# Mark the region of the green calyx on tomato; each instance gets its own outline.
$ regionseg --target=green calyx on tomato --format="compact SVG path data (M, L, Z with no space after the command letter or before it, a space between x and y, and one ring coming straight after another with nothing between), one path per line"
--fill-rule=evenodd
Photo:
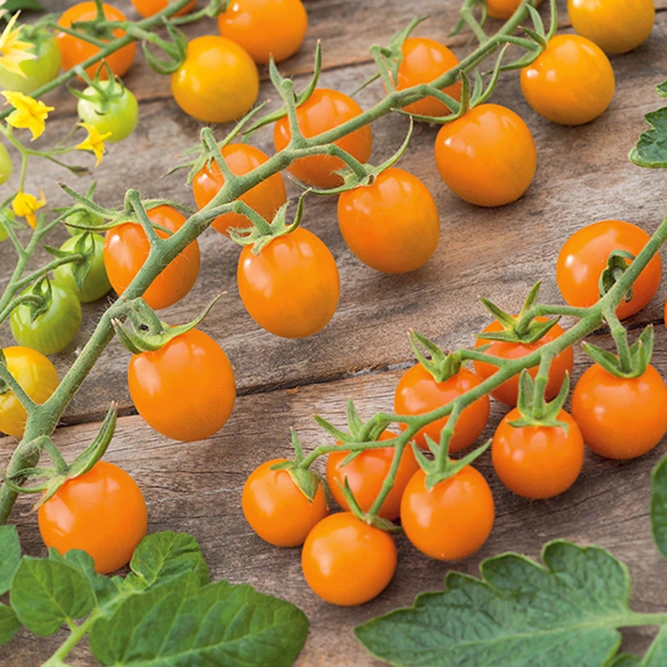
M83 92L70 88L70 92L78 98L77 111L79 116L82 121L95 127L102 134L110 134L106 141L113 143L121 141L131 135L138 123L139 111L137 100L133 93L123 85L120 79L114 78L109 72L109 79L101 82L98 78L90 80L90 84Z
M419 362L432 376L436 382L441 383L445 382L459 372L462 364L461 355L456 353L449 354L444 352L437 344L423 335L415 331L410 331L409 338L414 354ZM430 355L430 359L423 353L421 347Z
M611 252L608 258L606 267L601 274L598 282L600 297L601 298L607 293L622 276L629 266L628 262L632 262L636 258L633 254L627 251L618 249ZM631 301L633 294L631 287L625 295L625 302Z
M72 262L55 267L53 274L56 280L73 291L81 302L88 303L99 299L109 292L111 286L106 273L103 254L104 241L100 235L88 232L69 238L58 250L46 246L49 252L57 258L73 258Z
M558 419L569 394L570 384L569 372L565 374L565 378L558 394L552 401L547 401L544 395L544 390L546 382L542 384L542 390L527 370L523 369L519 379L519 390L517 408L521 418L508 423L514 428L529 427L550 427L554 428L561 427L567 433L569 426L566 422Z
M36 350L45 355L56 354L66 348L75 337L80 327L82 319L81 305L74 292L67 287L45 276L22 292L23 302L12 311L10 318L10 327L14 338L19 344Z
M305 198L309 191L308 190L300 196L295 217L292 223L286 224L286 214L289 201L280 207L272 221L268 222L260 215L241 200L237 200L231 208L232 212L244 215L253 223L251 227L237 229L233 228L229 229L230 238L236 243L242 246L252 246L252 253L256 256L268 245L277 238L289 234L299 227L303 214Z
M9 179L13 172L13 164L11 158L8 151L4 144L0 143L0 185L6 183Z
M222 295L222 293L214 298L196 318L187 324L175 326L171 326L161 321L153 309L148 306L144 300L140 298L132 300L129 304L127 315L131 327L117 319L112 320L112 325L122 344L133 354L159 350L176 337L192 330L203 320Z
M53 467L49 468L40 467L20 471L17 477L30 479L43 478L43 482L30 486L18 486L11 477L4 478L3 482L11 489L20 493L43 494L32 510L36 510L56 494L59 489L69 480L79 477L90 471L93 467L104 455L114 435L117 418L117 407L115 402L110 408L95 438L74 460L71 464L67 464L59 450L48 436L41 436L32 443L52 459Z
M374 419L364 423L360 417L352 399L349 399L347 406L347 411L348 433L341 431L329 422L318 415L314 416L315 421L327 432L343 444L348 443L352 443L375 442L391 423L390 421L385 421ZM344 466L358 456L362 452L351 452L339 465Z
M32 27L26 24L21 27L21 41L33 44L32 53L37 57L23 61L18 65L25 76L21 76L8 70L0 64L0 89L15 91L29 95L50 82L58 75L61 65L61 51L52 33L46 29Z
M477 338L492 341L517 342L530 345L539 341L557 324L560 318L547 319L525 318L527 314L537 303L541 281L538 281L531 289L518 316L513 316L507 313L485 298L480 299L482 303L502 326L503 330L496 332L486 332L475 334Z
M314 500L319 487L322 486L325 495L326 507L329 508L331 498L329 489L325 479L317 473L301 465L304 460L303 446L295 430L291 428L292 442L295 454L293 459L274 464L271 468L273 470L286 470L289 474L296 487L302 492L311 504Z
M640 335L633 345L627 346L627 341L623 341L627 348L625 358L603 349L588 342L582 343L582 348L594 362L615 377L628 379L641 377L645 372L651 361L654 347L654 332L653 325L648 325Z
M142 40L142 46L145 58L151 68L158 74L164 76L174 74L184 63L186 59L188 51L188 40L186 35L170 22L166 22L166 28L171 40L166 40L159 37L154 33L150 43L156 45L159 49L166 57L160 58L153 54L148 47L148 40Z

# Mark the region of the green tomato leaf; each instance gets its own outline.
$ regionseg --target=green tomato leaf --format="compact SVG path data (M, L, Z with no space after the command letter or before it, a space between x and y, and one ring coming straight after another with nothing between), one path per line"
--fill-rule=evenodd
M47 636L56 633L64 622L84 617L92 611L94 604L93 590L89 579L75 567L63 561L60 561L23 557L12 581L10 592L11 605L21 623L32 632L41 636Z
M7 644L21 627L21 624L18 620L15 613L12 608L0 603L0 645Z
M645 120L653 129L648 130L641 134L638 142L634 148L630 151L629 158L633 163L639 166L649 168L667 168L667 106L645 115Z
M643 659L639 662L637 664L642 667L664 667L667 663L667 628L663 626L660 630ZM621 667L631 667L631 663L624 665L621 662Z
M14 526L0 526L0 595L6 593L10 588L12 579L19 565L21 557L21 552L18 534Z
M656 546L663 558L667 559L667 456L665 456L652 471L651 484L651 492L650 513L652 532Z
M618 655L608 663L605 667L640 667L642 663L641 664L641 660L632 654L625 653Z
M395 611L359 626L356 630L357 637L372 655L397 666L500 665L511 667L539 664L543 667L561 667L566 664L581 667L600 667L613 657L622 640L617 628L634 613L628 609L630 582L627 568L606 551L597 547L579 547L563 540L546 544L542 555L544 566L518 554L508 553L483 561L480 567L482 580L450 571L446 578L447 591L420 595L412 608Z
M147 588L164 581L188 573L194 573L197 577L200 585L207 585L210 580L208 568L196 539L190 535L171 531L164 531L146 536L135 550L130 565L133 575L129 575L126 580L127 584L130 588L139 589Z
M44 11L44 7L36 0L4 0L4 2L0 2L0 9L5 10L11 14L12 14L19 10L30 11Z
M287 602L259 593L247 585L233 586L224 581L198 588L196 575L184 575L129 598L121 605L110 620L103 619L94 624L89 637L91 650L101 665L150 665L169 667L185 667L195 664L218 664L227 667L271 666L276 667L291 665L304 644L309 624L303 612Z

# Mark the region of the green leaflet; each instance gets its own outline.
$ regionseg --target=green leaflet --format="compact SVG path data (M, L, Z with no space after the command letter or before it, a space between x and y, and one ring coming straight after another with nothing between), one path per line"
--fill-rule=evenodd
M653 535L655 543L663 558L667 559L667 455L658 464L653 470L651 480L651 491L650 514Z
M5 2L1 8L7 11L11 14L19 10L32 11L44 11L44 7L36 0L5 0Z
M564 541L555 541L546 545L542 555L544 566L522 556L510 553L488 559L480 565L482 580L452 572L446 576L447 591L421 594L412 608L395 611L366 623L356 629L357 637L373 655L393 665L410 666L443 666L489 667L493 666L514 667L533 665L544 667L601 667L607 664L619 647L621 639L617 627L636 622L636 616L628 607L630 580L626 567L605 550L597 547L580 547ZM663 654L665 640L662 636L650 650L656 654L656 660L638 664L653 667L667 663L658 661ZM634 664L621 662L622 667Z
M21 628L21 624L16 617L16 615L12 608L0 603L0 646L10 641L18 630Z
M207 584L210 580L208 568L196 539L189 534L178 534L172 531L165 531L149 535L140 543L133 556L130 565L135 577L129 576L126 581L145 588L163 580L189 572L197 573L201 585Z
M12 579L17 568L18 568L21 556L21 552L19 540L17 532L14 526L5 525L0 527L0 596L9 591Z
M131 597L122 604L111 619L98 621L89 635L91 650L102 665L149 665L171 667L205 664L246 667L251 665L279 667L291 665L305 643L308 627L306 616L292 604L259 593L247 585L233 586L223 581L193 589L180 577L164 583L143 594Z
M649 168L667 168L667 106L645 115L645 120L653 128L642 133L636 145L630 152L629 159L638 166ZM657 87L657 94L663 97L667 97L667 80Z
M56 633L65 622L84 617L92 611L94 604L93 591L89 580L84 574L63 560L59 561L33 558L24 556L12 580L10 599L11 605L20 621L24 626L37 635L46 636Z

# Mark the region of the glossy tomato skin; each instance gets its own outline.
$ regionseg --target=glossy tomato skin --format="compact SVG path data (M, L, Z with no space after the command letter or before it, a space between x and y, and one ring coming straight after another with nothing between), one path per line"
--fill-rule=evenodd
M3 349L8 370L31 399L41 405L53 394L59 383L57 371L50 360L39 352L27 347L14 346ZM22 437L25 429L27 414L25 409L12 391L8 391L0 394L0 432L18 438Z
M311 530L328 514L326 499L322 484L319 485L312 502L306 496L296 485L287 470L272 470L272 466L286 462L286 459L273 459L262 464L253 471L245 483L242 496L242 507L247 522L257 535L270 544L281 547L295 547L303 544Z
M495 104L482 104L472 109L461 118L442 126L436 138L435 149L436 164L443 180L453 192L464 200L479 206L490 207L501 206L515 201L521 197L529 187L535 173L537 161L535 144L531 132L521 118L511 110Z
M459 59L445 46L433 39L421 38L408 38L404 43L402 49L403 57L398 69L398 77L397 90L403 90L421 84L430 83L457 65ZM452 112L445 103L431 96L405 106L404 110L413 114L438 117L447 115ZM458 81L451 86L444 88L442 91L459 102L461 95L462 82Z
M268 221L272 220L278 210L286 201L286 191L282 174L278 173L271 176L243 194L239 199L244 202ZM251 145L238 143L225 145L221 151L232 173L238 176L243 176L268 161L268 156L260 150ZM208 204L224 185L225 180L217 163L213 162L203 166L193 179L193 193L197 206L201 209ZM230 212L217 217L212 224L213 228L228 237L230 228L244 228L252 225L245 215Z
M607 264L608 258L613 250L626 250L636 257L650 239L649 234L635 225L620 220L606 220L584 227L573 234L564 245L559 254L557 262L556 276L559 288L565 300L569 305L577 307L589 307L599 300L599 279ZM651 300L659 288L662 275L662 261L658 253L642 272L633 285L631 301L622 301L616 311L619 318L627 318L644 308Z
M46 311L33 320L28 305L23 304L16 307L12 312L10 318L10 325L13 337L19 345L32 348L46 355L57 354L66 348L74 339L80 327L82 319L81 305L74 292L64 285L54 280L51 284L51 301ZM33 292L32 286L24 290L23 294L29 294Z
M299 48L304 40L308 23L307 13L301 0L236 0L227 5L227 10L218 16L218 26L221 34L237 43L247 51L256 63L267 64L271 57L278 63L292 56Z
M491 344L484 354L500 357L504 359L514 359L526 356L562 335L565 331L557 324L552 327L548 333L535 343L529 344L499 341L491 341L481 338L476 340L476 347ZM547 401L555 398L559 392L568 372L571 376L574 362L574 353L570 346L554 358L551 366L546 393ZM493 397L509 406L515 406L518 400L519 376L515 376L501 385L490 393ZM498 368L484 362L474 361L475 372L484 380L494 375ZM500 332L503 328L499 322L494 321L482 332ZM528 370L530 375L535 377L538 370L536 366ZM535 318L539 321L543 321L547 318Z
M613 459L630 459L638 457L653 449L662 439L667 431L667 387L656 369L650 364L643 375L631 379L615 377L596 363L586 371L578 381L572 396L572 415L579 425L586 445L599 455Z
M521 70L521 85L524 96L532 108L540 115L554 122L565 125L580 125L590 122L602 114L610 104L615 90L615 81L613 69L607 57L599 47L588 39L575 35L566 34L553 37L549 42L546 49L532 64Z
M343 449L344 445L337 443L342 446L340 451L330 453L327 459L326 476L330 491L337 503L345 510L351 509L342 491L346 479L357 501L364 512L368 512L379 494L383 483L389 473L395 450L393 447L366 450L362 452L352 461L343 466L341 464L350 452ZM400 500L405 487L412 476L419 467L409 444L403 451L393 487L381 507L379 515L391 521L398 519L400 512ZM377 439L388 440L396 437L396 434L385 432Z
M360 605L378 596L386 587L393 577L397 562L397 553L394 541L390 534L367 524L354 517L351 512L343 512L326 517L314 527L305 541L302 553L302 566L305 579L312 590L325 601L341 606Z
M487 11L489 16L498 19L508 19L517 9L521 3L521 0L487 0ZM541 0L537 4L539 7Z
M88 235L87 242L93 244L93 252L90 269L83 284L83 288L79 289L72 270L72 264L61 265L53 271L56 281L71 290L82 303L88 303L100 299L110 291L111 287L104 264L104 242L101 236L93 233ZM80 236L68 238L59 250L67 252L75 252Z
M213 339L197 329L193 329L174 338L158 351L138 353L132 357L128 371L128 383L131 397L139 413L152 428L169 438L186 442L205 439L215 434L227 421L232 411L236 396L236 385L233 370L225 353Z
M655 10L653 0L634 0L630 3L626 0L568 0L568 14L573 27L578 34L591 40L609 54L625 53L637 47L647 39L652 29L655 18Z
M34 54L37 58L21 62L19 66L25 75L25 78L9 71L0 64L0 89L21 92L28 95L55 79L60 70L61 62L61 54L59 46L55 39L50 33L40 31L33 37L26 37L24 29L20 39L34 44Z
M379 175L372 185L357 188L341 193L338 202L338 219L340 230L348 246L358 259L371 268L387 273L404 273L418 269L426 263L436 250L440 236L440 218L434 199L424 184L416 177L401 169L390 167Z
M122 295L147 260L150 250L150 243L143 229L136 223L125 223L107 231L104 243L104 259L106 271L112 286L118 295ZM163 309L179 301L191 290L197 279L200 263L200 252L196 239L158 275L145 292L143 298L149 306L155 309ZM148 210L148 217L154 223L174 232L181 228L186 219L183 215L171 207L164 205ZM159 229L155 229L159 237L166 238L169 234Z
M62 555L73 549L85 550L94 560L96 572L103 574L114 572L128 563L147 530L147 507L141 491L131 476L119 467L103 461L98 461L89 472L68 481L47 501L39 508L38 519L41 536L46 546L55 549Z
M242 47L227 38L213 35L205 35L194 39L189 43L187 57L181 67L171 76L171 88L174 99L183 111L197 120L209 123L225 123L242 117L251 109L257 98L259 90L259 78L256 66L252 59Z
M237 273L238 286L241 298L246 309L255 322L272 334L286 338L304 338L319 332L332 318L337 306L340 286L338 270L334 259L327 247L318 237L300 226L291 233L278 237L261 250L260 255L254 255L250 246L245 246L240 255Z
M584 457L584 441L577 423L567 412L561 410L556 419L568 424L567 431L561 427L526 426L514 428L510 423L521 418L519 410L515 408L506 415L500 423L494 435L491 449L493 465L497 475L506 487L518 495L531 499L544 499L553 497L564 492L576 481L582 469Z
M58 32L56 37L62 56L62 68L68 70L97 54L101 50L98 46L63 32ZM93 20L97 15L96 2L88 1L76 4L65 11L58 20L58 25L69 28L73 23ZM121 77L128 72L134 59L136 51L136 43L132 42L106 57L105 60L115 75ZM105 18L111 21L125 21L126 17L121 11L106 3L103 5ZM85 69L88 76L93 79L100 66L99 62ZM125 35L125 32L116 28L113 32L115 38L119 38ZM103 67L100 71L100 79L107 79L107 73Z
M394 407L396 413L404 415L417 415L432 411L441 407L481 384L481 379L473 372L463 367L455 375L443 382L437 382L429 372L420 364L416 364L401 377L395 392ZM449 445L449 452L457 452L471 445L482 433L487 424L490 411L490 401L486 394L463 410L458 420ZM448 417L434 421L417 432L414 440L421 449L429 449L425 437L428 436L439 444L441 432L447 424Z
M135 96L129 89L125 88L121 96L110 100L105 111L98 92L90 86L82 93L90 99L79 99L77 105L77 112L82 121L96 127L100 134L112 133L105 141L111 143L122 141L133 133L138 123L139 113L138 103Z
M410 542L423 553L438 560L455 560L466 557L478 550L488 538L493 525L495 513L493 497L487 483L482 475L472 467L467 466L454 476L436 485L429 491L425 484L426 474L422 469L416 472L405 489L401 503L401 524Z
M169 0L131 0L133 5L137 11L142 17L146 18L154 15L166 8L169 4ZM195 8L196 0L191 1L184 8L172 15L175 16L181 16L190 12Z
M332 129L354 118L362 113L361 107L347 95L334 90L318 88L312 94L308 100L298 107L297 116L300 130L306 138L314 137ZM289 168L290 172L300 180L318 188L333 188L342 184L341 177L333 173L346 165L337 157L317 155L296 160ZM334 143L361 162L366 163L370 157L372 146L371 126L367 125L338 140ZM283 150L288 144L291 138L288 119L284 116L274 125L274 144L277 151Z

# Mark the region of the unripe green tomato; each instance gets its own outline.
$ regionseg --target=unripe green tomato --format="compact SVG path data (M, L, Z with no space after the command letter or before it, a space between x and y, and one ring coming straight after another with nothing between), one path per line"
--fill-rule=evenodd
M109 101L106 112L102 112L102 103L99 92L89 86L84 90L83 95L92 99L79 99L77 109L78 114L82 121L96 127L101 134L112 133L105 141L112 143L121 141L131 135L138 123L138 105L134 94L125 87L122 95Z
M85 242L93 245L93 251L90 268L81 290L78 287L73 272L73 264L67 264L56 267L53 272L56 281L73 291L79 300L83 303L93 302L101 298L110 291L111 287L104 264L103 250L104 244L103 238L99 234L89 233ZM65 241L59 250L67 252L77 252L77 245L82 239L80 234Z
M104 224L104 219L100 216L88 210L81 210L73 213L65 219L66 223L70 223L82 227L88 227L86 228L96 227ZM86 232L86 229L81 229L77 227L73 227L66 225L67 230L71 237L75 237Z
M0 144L0 185L6 183L10 177L13 171L13 164L10 156L4 144Z
M21 35L21 41L27 41L35 44L35 54L38 59L22 61L19 65L20 69L26 74L25 78L7 70L4 66L0 65L0 89L21 92L28 95L55 79L61 68L61 51L54 37L42 31L36 38L27 38Z
M80 327L82 319L81 305L73 291L55 281L51 281L51 301L47 310L32 321L30 309L27 304L21 304L12 311L10 318L10 325L13 337L18 344L38 351L45 355L55 354L65 349L75 337ZM34 286L30 286L21 294L31 294Z

